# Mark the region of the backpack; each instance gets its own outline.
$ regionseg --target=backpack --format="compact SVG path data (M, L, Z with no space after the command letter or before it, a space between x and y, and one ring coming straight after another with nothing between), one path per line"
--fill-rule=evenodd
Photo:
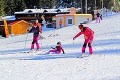
M42 27L40 23L37 23L37 25L39 28L39 32L42 33Z

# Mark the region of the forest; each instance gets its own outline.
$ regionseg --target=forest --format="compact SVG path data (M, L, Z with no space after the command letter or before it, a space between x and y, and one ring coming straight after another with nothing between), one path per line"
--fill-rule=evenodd
M103 3L104 8L105 7L108 9L112 9L110 8L117 5L114 5L114 1L118 2L116 1L118 0L103 0L104 1L102 2L103 1L101 0L0 0L0 16L5 16L14 15L14 12L21 11L23 11L25 9L33 9L38 8L38 9L42 8L46 9L50 8L48 9L57 8L61 8L59 7L64 8L68 8L73 7L78 8L82 8L82 10L83 12L81 13L85 13L85 7L86 9L85 5L87 2L87 6L88 10L92 11L90 10L100 9L102 6L102 3Z

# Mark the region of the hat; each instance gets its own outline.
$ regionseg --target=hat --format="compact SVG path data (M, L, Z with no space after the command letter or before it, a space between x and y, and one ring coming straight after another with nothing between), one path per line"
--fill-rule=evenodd
M81 23L78 27L80 29L82 29L84 27Z
M37 26L37 23L34 23L33 26Z
M57 42L57 46L58 45L60 44L61 46L61 42Z

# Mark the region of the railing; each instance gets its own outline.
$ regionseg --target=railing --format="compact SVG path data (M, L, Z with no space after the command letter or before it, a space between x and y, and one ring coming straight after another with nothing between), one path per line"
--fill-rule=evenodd
M25 20L34 19L43 19L40 17L16 17L16 19L21 19ZM50 19L52 18L48 16L47 18L46 16L46 19Z

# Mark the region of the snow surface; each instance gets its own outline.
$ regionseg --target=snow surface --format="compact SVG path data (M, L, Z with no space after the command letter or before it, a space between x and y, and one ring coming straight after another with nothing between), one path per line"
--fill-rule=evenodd
M31 33L7 38L3 39L0 39L0 80L120 80L120 14L115 15L104 18L101 22L102 23L95 23L95 21L93 21L89 24L84 24L94 30L95 34L93 45L94 54L89 57L81 58L75 58L80 55L82 46L84 41L83 35L82 35L73 41L72 39L79 31L79 30L76 25L71 26L55 30L43 31L42 35L46 38L44 39L40 39L39 42L40 45L42 50L49 50L51 46L56 46L57 41L61 41L66 54L54 54L44 55L44 52L40 55L35 55L39 53L22 53L22 51L29 51L32 40L32 35ZM58 36L54 36L48 37L50 34L54 35L58 34ZM88 49L87 47L86 52L86 54L89 54ZM42 29L45 30L47 29Z
M2 19L11 20L15 20L15 18L16 20L15 15L11 15L13 16L8 16L2 17Z

